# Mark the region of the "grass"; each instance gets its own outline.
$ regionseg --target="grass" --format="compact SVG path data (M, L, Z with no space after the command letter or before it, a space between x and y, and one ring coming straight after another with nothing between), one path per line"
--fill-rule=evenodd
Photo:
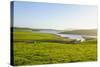
M31 65L44 64L48 64L63 63L77 62L90 61L96 61L97 59L97 47L96 43L97 45L96 39L91 39L79 44L68 44L53 42L41 42L41 40L56 40L61 41L59 40L67 41L70 39L60 37L53 34L42 33L34 32L28 32L22 31L24 32L19 31L15 31L14 33L13 31L14 36L13 40L14 39L13 45L14 45L13 49L14 47L14 65ZM30 43L22 42L20 41L29 41L31 40L40 40L40 42L34 42ZM19 41L20 42L15 42L15 41Z
M54 34L44 33L35 32L27 31L15 31L17 32L13 32L14 36L14 38L13 36L14 41L31 41L40 40L38 41L43 40L41 41L45 40L48 41L46 40L51 41L49 40L54 41L70 41L70 39L64 38Z

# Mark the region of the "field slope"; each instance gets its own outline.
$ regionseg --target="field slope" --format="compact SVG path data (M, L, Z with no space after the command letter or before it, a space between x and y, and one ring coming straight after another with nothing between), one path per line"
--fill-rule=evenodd
M76 62L91 61L96 61L97 59L97 44L96 46L97 42L96 39L91 39L81 43L77 44L65 43L60 43L56 41L62 41L67 42L65 41L70 41L69 39L65 38L63 38L59 36L53 34L45 33L34 32L28 31L17 31L19 30L11 32L14 34L13 39L13 45L14 51L13 49L14 55L14 65L30 65L43 64L47 64L62 63ZM34 41L32 42L26 42L28 41ZM47 41L42 41L45 40ZM49 41L51 42L48 42Z

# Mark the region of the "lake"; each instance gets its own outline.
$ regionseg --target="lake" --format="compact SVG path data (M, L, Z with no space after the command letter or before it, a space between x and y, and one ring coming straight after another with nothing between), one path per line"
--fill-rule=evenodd
M59 36L68 38L73 39L77 39L84 40L84 37L83 39L82 35L69 34L58 34L62 31L49 30L41 30L37 32L45 33L49 33L59 35Z
M83 37L96 38L96 36L92 36L84 35L72 34L60 34L61 31L51 30L41 30L37 32L45 33L49 33L58 35L62 37L73 39L84 41L85 41L85 38Z

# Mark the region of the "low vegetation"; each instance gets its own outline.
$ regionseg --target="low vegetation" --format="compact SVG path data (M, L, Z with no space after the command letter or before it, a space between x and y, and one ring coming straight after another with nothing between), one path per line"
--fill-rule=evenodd
M31 65L42 64L46 64L63 63L77 62L90 61L96 61L97 59L97 40L95 39L88 39L84 42L78 44L66 43L62 43L67 41L67 42L71 41L71 39L65 38L52 34L47 33L43 33L28 31L17 31L19 30L12 32L14 36L13 38L14 42L13 41L14 48L13 46L14 50L14 65ZM32 41L33 42L28 42L28 41ZM61 41L59 42L56 41ZM43 41L44 40L46 41Z

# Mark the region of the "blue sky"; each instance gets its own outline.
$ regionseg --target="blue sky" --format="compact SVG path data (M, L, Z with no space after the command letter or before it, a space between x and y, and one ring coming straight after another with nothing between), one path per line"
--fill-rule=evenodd
M61 4L47 3L31 2L27 2L15 1L14 4L14 26L17 27L24 27L35 28L50 29L82 29L93 28L97 28L97 7L95 6L78 5L65 4Z

